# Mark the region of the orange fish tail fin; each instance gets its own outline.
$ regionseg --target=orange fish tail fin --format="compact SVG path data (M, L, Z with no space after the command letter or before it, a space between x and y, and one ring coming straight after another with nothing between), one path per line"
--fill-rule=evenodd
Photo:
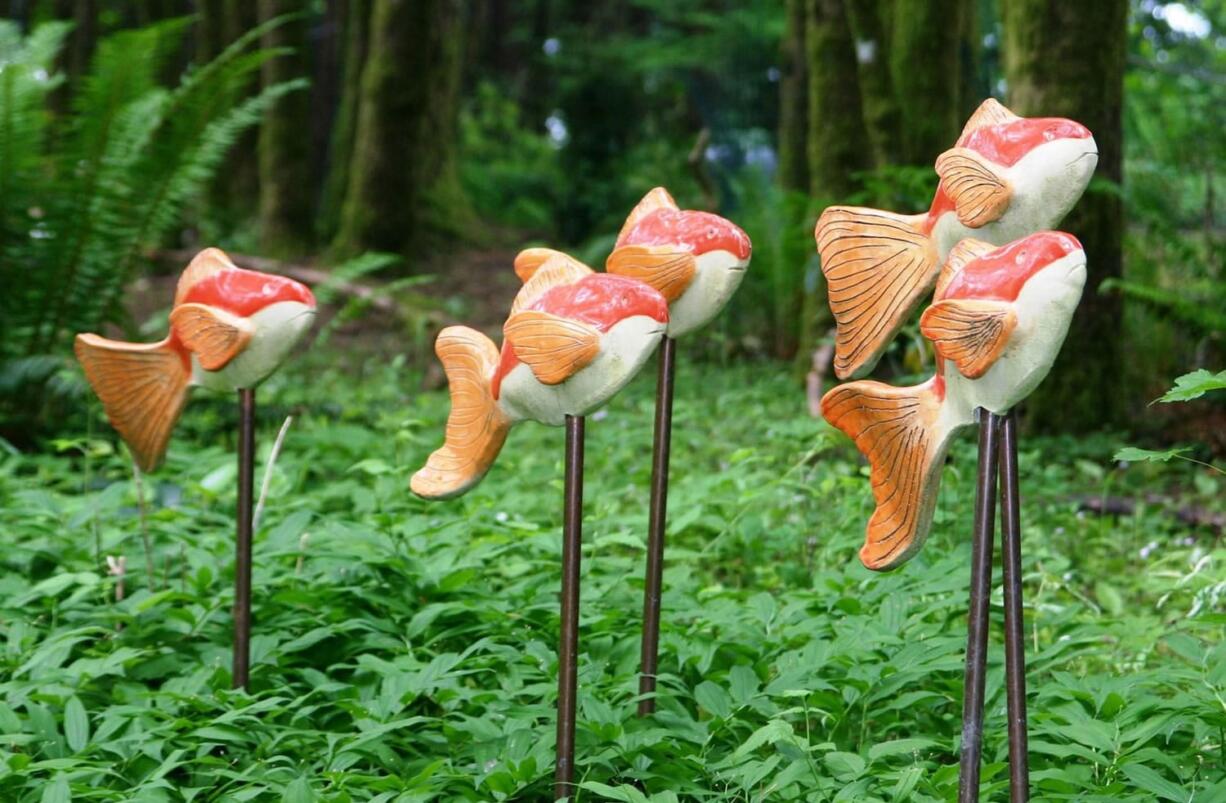
M943 400L933 381L917 386L900 388L873 381L855 381L832 389L822 398L822 412L825 420L851 437L870 463L870 477L876 508L867 525L865 542L860 552L861 562L871 570L889 570L906 561L920 549L930 529L945 451L956 426L950 424L942 414Z
M835 372L842 379L859 376L870 371L909 314L932 287L940 270L940 260L936 245L922 227L927 215L903 215L867 208L834 206L826 209L817 222L815 236L822 269L827 281L829 302L836 321Z
M102 402L107 417L129 447L139 468L146 473L154 470L164 457L171 432L186 402L191 376L190 366L181 354L171 347L169 339L153 344L134 344L110 340L93 334L81 334L76 337L74 351L89 383Z
M446 425L444 445L431 454L424 466L412 476L411 491L426 499L445 499L460 495L476 485L484 476L501 450L512 421L500 410L491 390L491 381L499 361L499 351L488 337L470 328L457 326L444 329L437 338L435 349L448 379L452 406Z

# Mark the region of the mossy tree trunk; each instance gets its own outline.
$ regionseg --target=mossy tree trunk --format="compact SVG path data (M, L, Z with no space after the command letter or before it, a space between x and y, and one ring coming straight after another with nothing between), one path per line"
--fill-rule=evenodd
M217 217L224 228L234 228L256 215L259 203L258 131L247 130L228 154L225 166L214 180L209 195L211 214ZM238 38L257 24L259 20L256 3L251 0L194 0L193 5L196 16L193 60L196 65L207 64Z
M787 0L787 25L781 49L782 71L780 86L780 108L778 144L779 154L778 174L780 185L786 189L805 192L809 191L809 183L807 159L808 125L808 77L805 35L807 25L806 0Z
M894 0L891 16L890 51L891 77L901 108L901 138L903 162L909 164L933 164L938 155L954 143L961 128L961 53L964 29L964 15L969 13L969 0Z
M1122 393L1122 305L1118 295L1097 292L1103 280L1122 275L1123 204L1117 189L1122 179L1122 111L1128 5L1126 0L1097 0L1093 3L1063 3L1052 0L1004 0L1002 8L1005 70L1011 108L1020 115L1063 116L1080 121L1092 130L1100 152L1096 177L1112 184L1095 182L1060 227L1080 238L1089 263L1086 288L1063 350L1051 374L1034 395L1029 405L1031 416L1042 428L1078 431L1099 428L1117 419Z
M808 71L808 167L811 193L818 200L827 203L844 201L857 186L852 174L869 166L870 155L861 109L861 98L856 68L855 49L842 0L807 0L806 46Z
M892 17L892 0L845 0L844 4L855 43L855 51L864 122L872 149L874 165L881 166L901 163L904 158L902 142L902 111L895 91L890 64L890 24Z
M368 39L368 29L371 17L370 0L346 0L342 22L341 58L343 65L338 107L332 126L328 152L326 178L321 201L320 236L329 239L335 235L339 224L340 211L347 187L362 84L362 69L366 58Z
M312 167L311 96L304 90L285 95L266 114L260 125L258 145L260 245L265 252L275 255L299 253L309 247L314 225L315 184ZM267 61L262 65L261 80L265 87L304 77L309 74L309 61L307 53L307 20L299 16L282 24L262 35L262 47L288 49L286 54ZM261 23L299 10L302 5L296 0L259 0L258 10Z
M346 193L334 248L339 254L352 254L368 248L404 253L411 258L425 249L461 234L469 212L455 171L454 158L462 61L463 5L459 0L375 0L369 25L368 52L362 72L360 98Z

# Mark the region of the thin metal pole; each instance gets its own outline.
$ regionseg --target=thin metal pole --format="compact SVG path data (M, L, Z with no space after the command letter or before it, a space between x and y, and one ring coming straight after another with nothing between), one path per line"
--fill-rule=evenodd
M1020 512L1016 415L1012 410L1001 418L1001 451L999 461L1001 477L1001 495L1002 559L1004 591L1005 658L1009 745L1010 783L1010 799L1012 803L1024 803L1029 800L1027 713L1025 673L1025 633L1023 620Z
M980 764L981 760L987 645L995 515L996 485L998 465L998 430L995 417L980 408L978 415L980 428L979 437L978 476L972 549L971 579L960 766L959 803L975 803L979 798Z
M556 756L554 799L570 798L573 786L577 682L578 623L579 616L583 465L584 461L584 417L567 415L566 420L565 494L562 560L561 627L559 651Z
M252 531L253 499L255 394L254 389L246 388L238 390L240 416L239 424L237 491L237 527L235 573L234 629L232 683L234 688L247 688L249 679L251 616Z
M671 425L674 389L676 339L665 337L659 353L659 368L656 405L645 583L638 712L638 716L647 716L655 712L654 693L656 689L662 585L663 557L664 552L671 438Z

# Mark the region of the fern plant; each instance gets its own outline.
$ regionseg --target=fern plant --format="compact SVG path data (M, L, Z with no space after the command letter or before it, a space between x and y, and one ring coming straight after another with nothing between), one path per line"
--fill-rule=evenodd
M209 63L189 69L175 87L160 87L157 78L166 58L180 47L190 21L186 18L118 32L102 40L66 114L53 118L48 111L48 95L62 82L53 67L70 25L56 22L41 25L25 38L12 22L0 21L0 278L5 291L0 297L0 420L25 427L38 411L53 375L67 363L73 334L122 321L122 293L149 247L165 237L182 215L185 205L203 190L242 131L258 122L266 109L280 97L305 85L305 81L290 81L255 91L261 65L281 51L252 48L263 32L282 23L280 17L249 31Z

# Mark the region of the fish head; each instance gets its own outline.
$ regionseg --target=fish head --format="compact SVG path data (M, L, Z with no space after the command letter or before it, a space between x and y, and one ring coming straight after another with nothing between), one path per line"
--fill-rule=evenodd
M626 277L604 273L593 273L576 282L555 287L543 294L530 308L585 322L606 333L617 324L634 317L642 317L652 322L651 329L663 332L669 320L668 303L661 293L646 283Z
M989 251L970 261L952 277L940 294L940 299L969 299L1015 301L1027 283L1041 275L1043 283L1054 283L1061 286L1061 291L1074 290L1079 294L1085 282L1086 257L1082 245L1073 235L1057 231L1041 231Z
M631 275L660 289L672 304L671 337L678 337L705 325L721 311L741 283L751 258L752 248L749 238L741 228L721 216L708 212L678 209L662 189L649 194L632 213L621 233L607 267L610 272ZM637 245L653 253L656 267L634 263L637 257L629 256L618 265L618 257L634 251Z
M743 271L748 265L752 250L750 240L743 230L730 221L716 214L701 211L660 208L642 217L631 227L619 236L616 246L636 245L653 246L674 246L678 252L686 252L694 256L721 255L719 261L727 269ZM700 260L700 263L714 264L712 260Z
M1028 205L1041 210L1040 229L1055 225L1069 212L1086 189L1098 163L1098 147L1090 130L1072 119L1049 117L1022 118L1014 116L1004 122L980 127L965 134L960 142L998 165L1010 168L1017 191L1027 197Z

